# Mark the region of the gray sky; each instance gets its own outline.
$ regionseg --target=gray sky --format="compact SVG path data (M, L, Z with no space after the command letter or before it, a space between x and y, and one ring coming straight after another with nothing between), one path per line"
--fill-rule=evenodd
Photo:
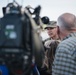
M41 17L46 16L47 16L51 19L49 20L57 20L58 16L63 13L65 12L69 12L75 14L76 16L76 0L16 0L21 6L22 4L24 8L25 6L30 5L34 8L38 6L39 5L41 5L42 9L41 10L41 15L40 13ZM12 2L14 0L0 0L0 18L3 14L2 13L2 7L6 6L8 3L8 2Z

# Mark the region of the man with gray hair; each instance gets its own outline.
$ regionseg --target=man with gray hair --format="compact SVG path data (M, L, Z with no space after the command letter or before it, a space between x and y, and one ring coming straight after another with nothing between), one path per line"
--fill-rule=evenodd
M58 34L60 38L62 41L58 46L56 50L56 52L53 64L52 69L52 75L76 75L76 16L70 13L65 13L59 16L57 21L58 27Z

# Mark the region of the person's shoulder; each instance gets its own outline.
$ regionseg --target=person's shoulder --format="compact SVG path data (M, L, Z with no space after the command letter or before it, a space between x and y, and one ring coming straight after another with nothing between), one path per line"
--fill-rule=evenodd
M74 51L75 51L76 47L76 37L71 37L69 38L64 40L59 43L58 48L59 51L66 52L64 51L71 53Z
M65 39L61 41L61 44L71 44L71 43L75 44L76 42L76 37L71 37L66 39Z

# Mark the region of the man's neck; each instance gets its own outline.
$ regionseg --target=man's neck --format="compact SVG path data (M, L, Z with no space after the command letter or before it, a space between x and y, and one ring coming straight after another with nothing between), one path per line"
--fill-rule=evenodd
M58 36L56 36L51 39L58 40L59 39Z

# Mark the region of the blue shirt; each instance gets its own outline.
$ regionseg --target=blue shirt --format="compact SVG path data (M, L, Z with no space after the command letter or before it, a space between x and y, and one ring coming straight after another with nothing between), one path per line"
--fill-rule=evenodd
M56 50L55 58L53 63L52 70L52 75L76 75L76 33L72 33L65 38L64 39L58 46Z

